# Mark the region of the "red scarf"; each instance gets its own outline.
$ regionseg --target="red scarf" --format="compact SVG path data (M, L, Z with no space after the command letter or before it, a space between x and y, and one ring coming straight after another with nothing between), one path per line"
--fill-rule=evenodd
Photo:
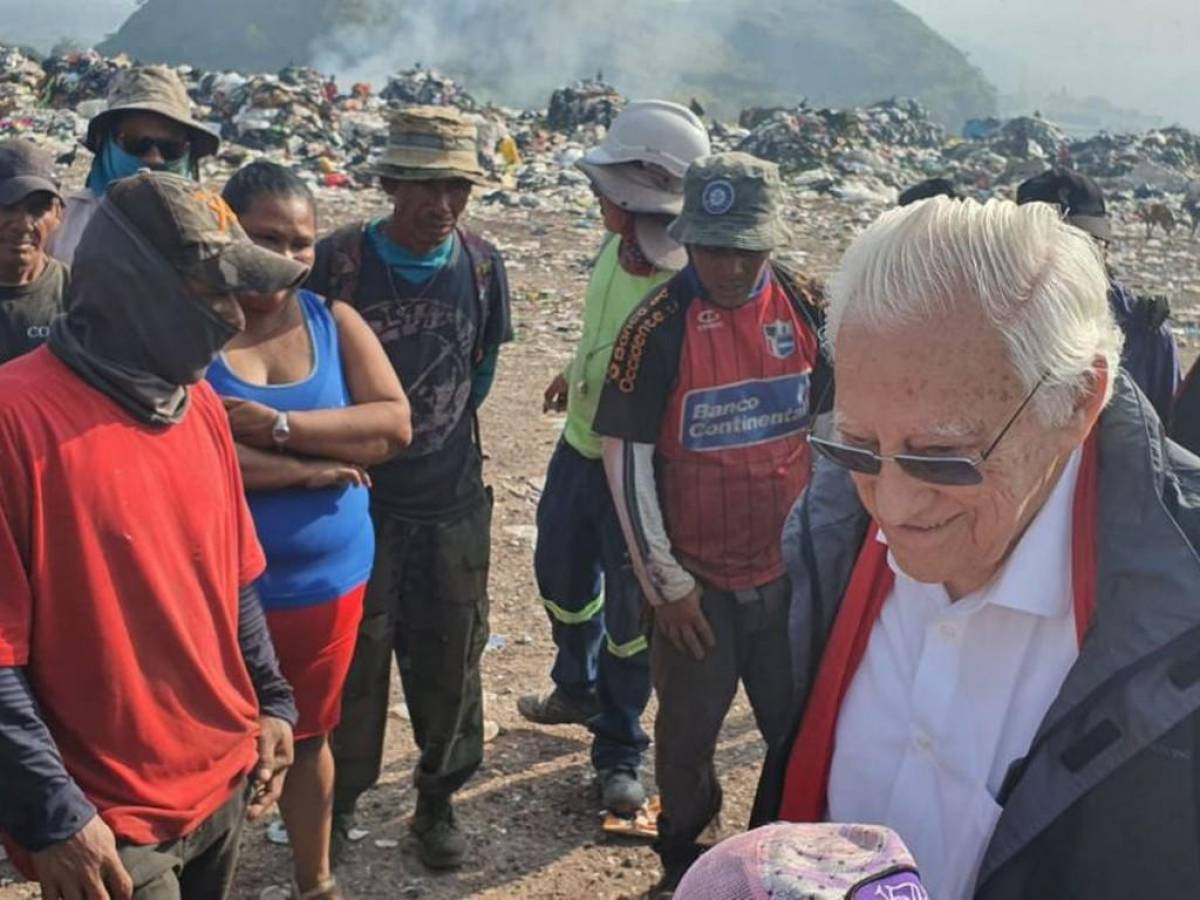
M887 562L888 547L876 540L878 526L872 523L851 577L818 671L817 678L788 760L779 815L780 820L798 822L821 822L827 808L827 789L834 748L836 728L843 699L864 656L873 627L892 588L895 576ZM1092 621L1095 608L1096 565L1095 560L1095 530L1097 506L1098 452L1094 435L1085 444L1073 502L1072 579L1077 634L1080 644Z

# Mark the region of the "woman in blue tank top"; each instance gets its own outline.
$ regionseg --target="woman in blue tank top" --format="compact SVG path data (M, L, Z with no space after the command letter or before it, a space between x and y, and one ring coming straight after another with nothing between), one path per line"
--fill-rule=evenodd
M330 872L330 840L334 770L328 737L339 721L341 693L353 653L374 551L374 536L368 510L368 468L397 454L411 439L408 403L398 379L374 333L353 308L300 289L266 297L240 297L247 326L212 364L207 379L225 400L251 510L269 565L258 586L283 672L293 686L300 717L295 733L295 758L279 802L293 851L295 899L327 900L341 896ZM240 170L228 183L223 194L254 242L310 265L315 257L316 222L313 195L293 173L276 164L257 162Z

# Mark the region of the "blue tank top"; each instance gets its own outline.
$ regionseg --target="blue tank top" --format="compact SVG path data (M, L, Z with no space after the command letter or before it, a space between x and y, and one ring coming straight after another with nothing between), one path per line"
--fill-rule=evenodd
M334 600L368 579L373 561L374 535L369 513L369 497L366 488L351 487L314 490L297 488L274 491L247 491L247 498L267 560L267 570L258 585L265 609L276 609L309 606ZM231 369L221 353L207 371L207 379L219 395L255 401L285 412L347 407L352 403L344 377L336 322L320 296L304 290L297 292L313 350L314 363L310 375L301 381L277 385L255 385L242 380Z

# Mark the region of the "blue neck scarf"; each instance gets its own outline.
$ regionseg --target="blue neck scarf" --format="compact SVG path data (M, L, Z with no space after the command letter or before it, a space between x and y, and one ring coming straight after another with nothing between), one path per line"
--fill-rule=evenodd
M396 244L388 236L386 230L387 218L380 218L371 223L368 229L372 247L383 262L391 269L411 284L422 284L427 282L450 261L455 245L454 233L441 245L428 254L419 256Z
M101 152L95 156L86 184L87 188L96 196L103 196L114 181L134 175L141 169L146 168L168 172L187 177L191 167L190 153L186 153L178 160L157 165L149 165L140 158L127 152L119 145L114 137L109 137L105 142Z

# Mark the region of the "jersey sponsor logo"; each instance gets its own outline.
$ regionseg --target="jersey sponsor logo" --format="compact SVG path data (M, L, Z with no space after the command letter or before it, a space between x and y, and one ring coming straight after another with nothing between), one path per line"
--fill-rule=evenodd
M781 320L763 324L762 329L766 342L768 353L775 358L783 360L791 357L796 351L796 338L793 324L789 321Z
M723 327L724 323L723 317L719 311L714 309L703 309L697 315L697 326L699 331L705 331Z
M50 333L50 327L47 325L35 325L27 328L26 337L32 340L44 340L48 338Z
M707 183L702 192L702 203L705 213L714 216L720 216L728 213L735 203L736 194L731 182L725 179L717 179Z
M685 396L681 416L680 444L687 450L695 452L715 451L757 445L802 432L808 425L808 400L810 385L810 373L788 375L772 379L755 380L690 391Z

